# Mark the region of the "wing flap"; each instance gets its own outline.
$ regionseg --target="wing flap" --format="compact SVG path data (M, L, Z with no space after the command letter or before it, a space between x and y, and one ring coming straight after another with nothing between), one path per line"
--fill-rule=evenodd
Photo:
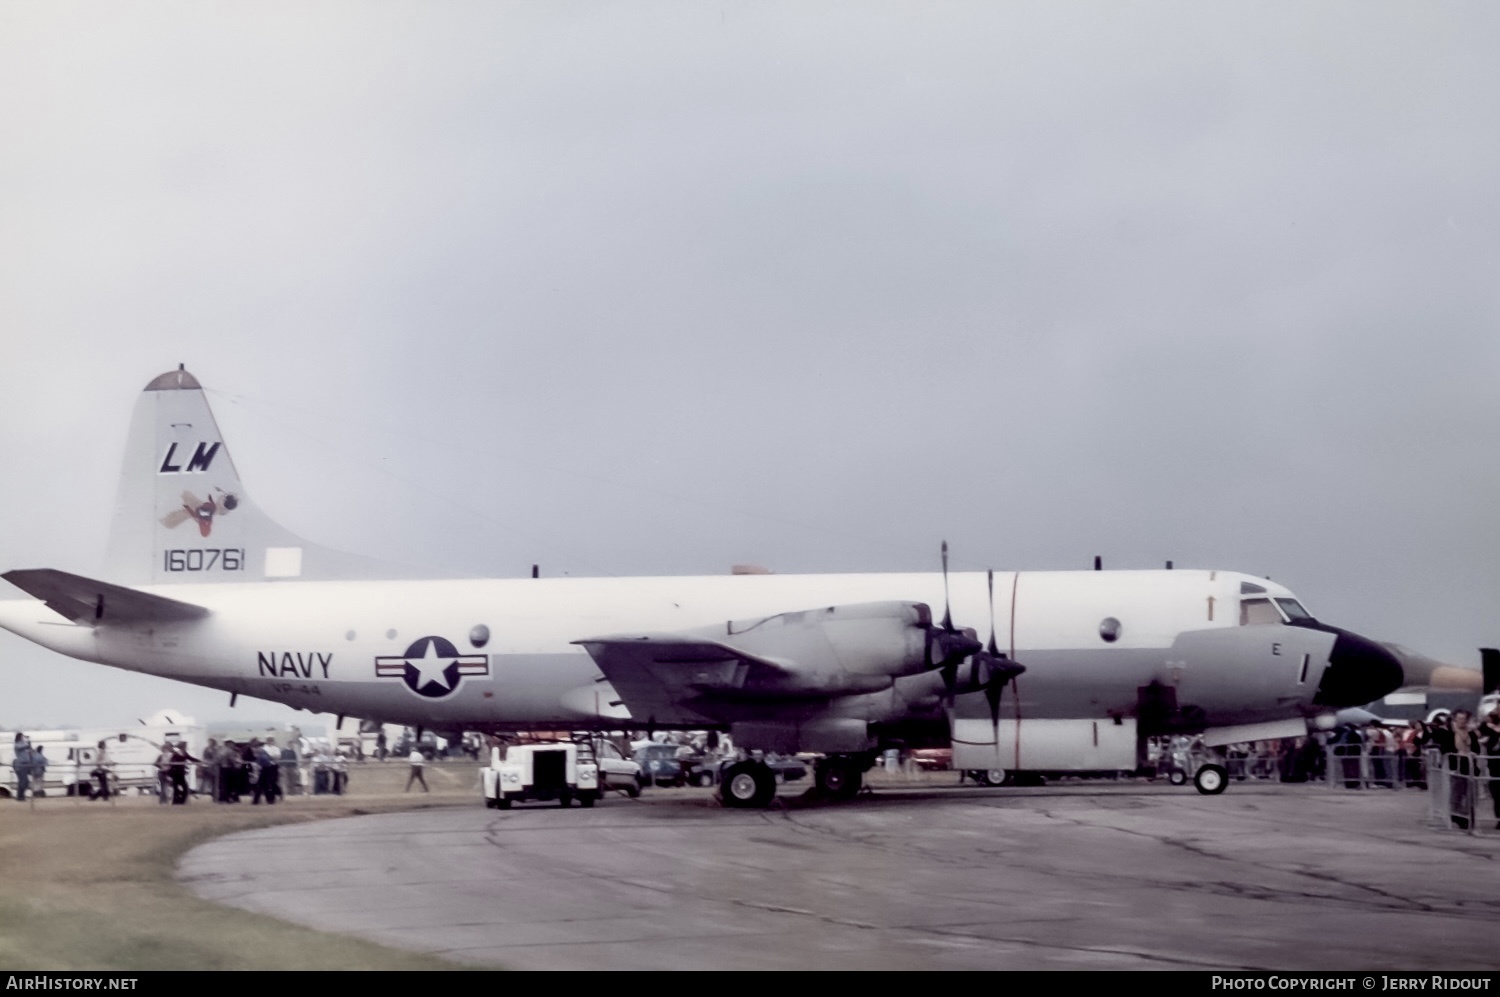
M204 607L53 569L23 569L9 571L0 576L30 595L42 601L55 612L77 623L89 625L170 622L183 622L204 618L210 611Z

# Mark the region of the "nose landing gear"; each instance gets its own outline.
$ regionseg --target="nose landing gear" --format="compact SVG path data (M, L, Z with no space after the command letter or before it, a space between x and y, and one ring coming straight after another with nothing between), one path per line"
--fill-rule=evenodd
M1193 778L1194 786L1201 795L1217 795L1223 793L1228 784L1227 770L1223 766L1215 764L1205 764L1198 769Z

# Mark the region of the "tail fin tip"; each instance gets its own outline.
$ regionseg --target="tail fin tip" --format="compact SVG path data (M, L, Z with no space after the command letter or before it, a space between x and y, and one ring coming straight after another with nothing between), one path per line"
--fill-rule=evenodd
M161 374L155 378L145 387L144 391L184 390L201 389L201 384L192 374L186 371L184 364L179 364L178 369Z

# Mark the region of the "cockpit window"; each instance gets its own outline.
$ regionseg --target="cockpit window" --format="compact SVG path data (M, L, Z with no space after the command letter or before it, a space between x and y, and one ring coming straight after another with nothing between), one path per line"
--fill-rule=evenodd
M1264 587L1254 583L1242 581L1240 587L1240 591L1241 595L1258 594L1263 594L1267 591Z
M1276 598L1276 603L1286 615L1289 620L1294 621L1312 620L1313 618L1295 599L1287 598Z
M1241 600L1240 625L1271 624L1279 624L1283 622L1283 618L1269 599L1259 598Z

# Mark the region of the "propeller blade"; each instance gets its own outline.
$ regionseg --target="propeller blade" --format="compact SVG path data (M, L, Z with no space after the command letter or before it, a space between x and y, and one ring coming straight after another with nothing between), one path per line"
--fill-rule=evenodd
M998 656L999 654L996 642L996 631L994 597L994 573L991 568L987 573L990 617L990 634L987 649L992 656Z
M946 539L941 543L941 556L945 603L945 611L942 624L942 628L946 631L953 632L949 594L949 580L948 576L949 566L949 549Z
M985 696L989 705L992 721L993 739L998 746L998 724L1000 713L1000 706L1004 687L1004 683L988 682L985 687Z

